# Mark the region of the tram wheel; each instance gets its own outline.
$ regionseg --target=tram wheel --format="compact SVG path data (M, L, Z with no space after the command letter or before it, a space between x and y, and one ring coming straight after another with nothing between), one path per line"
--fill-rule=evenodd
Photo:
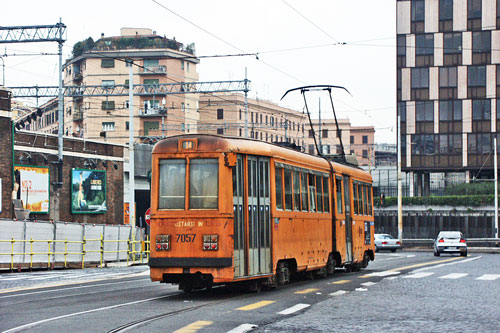
M330 255L327 262L326 269L328 275L331 275L335 273L335 270L336 262L332 255Z
M370 259L368 254L366 252L363 258L362 265L361 263L361 268L366 268L368 266L369 262Z
M263 280L261 279L253 279L255 280L250 280L248 283L248 289L253 292L259 293L262 289L263 284Z
M278 264L277 275L277 284L279 285L283 285L289 282L290 280L290 272L288 266L289 265L285 262L281 262Z

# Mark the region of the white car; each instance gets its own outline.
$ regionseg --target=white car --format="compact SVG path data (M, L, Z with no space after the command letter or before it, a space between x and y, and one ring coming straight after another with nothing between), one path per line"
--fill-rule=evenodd
M460 231L441 231L438 235L434 243L434 256L440 256L441 253L460 253L461 256L467 256L467 246L466 239Z
M381 250L389 250L393 252L396 252L396 250L401 249L401 245L400 241L389 234L374 234L375 244L375 251L377 252Z

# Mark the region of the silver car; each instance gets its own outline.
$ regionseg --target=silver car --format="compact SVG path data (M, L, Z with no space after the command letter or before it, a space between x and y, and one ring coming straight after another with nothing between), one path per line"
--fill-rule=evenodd
M381 250L389 250L393 252L396 252L396 250L401 249L401 245L400 241L389 234L374 234L375 244L375 251L377 252Z
M462 233L458 231L441 231L438 235L434 243L434 256L440 256L441 253L460 253L461 256L467 256L467 245L466 240Z

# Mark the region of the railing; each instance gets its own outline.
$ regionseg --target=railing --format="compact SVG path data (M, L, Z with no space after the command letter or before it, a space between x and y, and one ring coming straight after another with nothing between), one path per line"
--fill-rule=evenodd
M140 73L141 74L156 74L160 73L161 74L166 73L166 66L160 65L161 66L153 67L144 67Z
M131 238L120 240L104 240L104 236L102 233L100 238L88 239L84 237L82 241L66 240L47 240L30 238L29 240L20 239L0 240L0 243L11 243L11 252L0 252L0 256L10 256L10 269L14 271L15 265L14 257L21 255L23 256L30 255L29 266L30 271L34 265L33 256L38 255L47 256L47 268L50 269L54 268L55 260L51 261L51 257L58 255L64 255L63 267L68 269L68 255L77 255L81 256L81 268L85 268L85 256L91 253L100 253L99 267L105 267L104 255L108 253L126 253L126 257L127 265L139 263L148 263L150 252L150 243L149 236L146 236L146 240L135 240L133 234ZM119 245L116 250L105 250L105 243L127 243L127 248L121 251ZM30 251L16 252L15 247L16 243L30 243ZM34 245L38 243L47 243L47 251L34 251ZM68 251L68 244L81 244L81 252ZM94 250L87 250L87 243L98 242L101 248ZM56 244L64 244L64 251L55 251ZM141 250L137 252L136 247L137 243L141 245Z

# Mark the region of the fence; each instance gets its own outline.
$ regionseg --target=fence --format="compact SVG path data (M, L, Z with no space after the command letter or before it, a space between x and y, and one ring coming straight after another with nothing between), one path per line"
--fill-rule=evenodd
M143 263L149 259L149 239L139 227L134 229L130 226L114 225L102 225L59 222L45 222L0 220L0 268L15 269L41 267L53 268L58 267L66 267L104 266L108 262L126 261L128 265L138 262Z
M403 211L403 228L404 232L403 237L406 239L434 239L441 230L455 230L463 232L466 238L490 239L495 237L495 232L494 211L472 212L447 210L449 211L435 211L431 212L421 211ZM385 233L398 236L398 222L396 210L386 211L375 210L375 233Z

